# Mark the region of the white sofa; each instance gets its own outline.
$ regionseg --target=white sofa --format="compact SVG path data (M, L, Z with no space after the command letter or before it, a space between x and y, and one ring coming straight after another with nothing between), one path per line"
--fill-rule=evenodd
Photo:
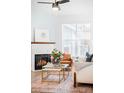
M74 84L79 83L84 83L93 84L93 62L74 62L72 68L72 75L74 82Z

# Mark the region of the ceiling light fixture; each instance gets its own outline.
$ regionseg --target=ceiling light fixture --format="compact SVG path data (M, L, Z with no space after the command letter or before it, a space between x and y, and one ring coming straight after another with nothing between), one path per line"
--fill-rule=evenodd
M60 9L59 4L62 4L70 2L70 0L54 0L54 2L38 2L36 3L47 4L52 4L52 9L56 11L59 11Z
M52 9L55 11L59 11L60 9L58 2L56 2L52 4Z

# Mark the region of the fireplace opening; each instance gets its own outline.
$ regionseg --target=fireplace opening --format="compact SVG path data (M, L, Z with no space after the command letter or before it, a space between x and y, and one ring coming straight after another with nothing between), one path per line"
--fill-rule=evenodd
M51 62L51 55L49 54L35 54L35 70L41 70L43 68L41 67L45 65L49 62Z

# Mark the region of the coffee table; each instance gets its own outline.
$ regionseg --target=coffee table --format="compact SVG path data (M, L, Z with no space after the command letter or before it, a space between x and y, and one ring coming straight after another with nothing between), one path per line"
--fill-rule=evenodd
M50 63L48 64L42 67L44 68L41 70L41 74L42 82L45 81L50 81L52 80L48 80L47 77L50 75L58 75L59 79L58 77L57 83L58 81L60 84L61 80L65 79L63 80L67 79L65 77L65 69L67 69L68 70L68 74L69 76L69 65L67 64L60 64L60 66L57 66L57 67ZM56 72L54 73L58 72L58 74L52 74L49 72ZM44 75L45 71L47 74L47 75L45 78ZM62 74L62 79L61 77Z

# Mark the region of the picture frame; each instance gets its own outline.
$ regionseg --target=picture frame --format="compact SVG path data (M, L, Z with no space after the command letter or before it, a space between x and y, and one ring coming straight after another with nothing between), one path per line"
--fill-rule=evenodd
M49 33L48 29L42 29L39 28L35 29L35 42L48 42L49 40Z

